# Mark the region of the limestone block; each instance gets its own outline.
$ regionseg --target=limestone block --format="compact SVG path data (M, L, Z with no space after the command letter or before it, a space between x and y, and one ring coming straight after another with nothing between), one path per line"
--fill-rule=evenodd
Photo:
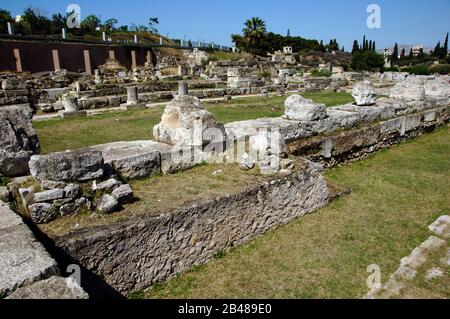
M286 99L285 104L285 117L291 120L306 121L316 121L324 119L327 117L326 106L321 104L315 104L312 100L308 100L304 98L299 95L292 95Z
M20 288L5 299L29 299L36 300L79 299L88 299L89 295L83 290L73 278L66 278L55 276L49 279L40 281L32 285Z
M104 172L102 167L104 166L102 153L101 152L89 149L81 149L81 150L62 152L41 156L33 156L29 162L31 174L38 180L69 181L87 181L102 177Z

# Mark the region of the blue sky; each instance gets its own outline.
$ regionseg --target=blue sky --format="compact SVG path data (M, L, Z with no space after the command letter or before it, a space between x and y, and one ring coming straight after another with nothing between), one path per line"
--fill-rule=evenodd
M224 1L204 0L167 0L161 1L147 0L74 0L70 1L60 0L0 0L0 8L7 9L14 15L20 14L26 6L38 7L48 15L58 12L65 12L68 4L73 3L79 4L82 10L82 17L92 14L97 14L104 20L111 17L117 18L120 24L148 24L148 18L156 16L160 19L160 32L173 38L199 39L225 45L231 45L230 34L241 32L243 23L248 17L259 16L265 20L270 31L285 34L290 28L291 34L328 41L334 37L349 50L354 39L360 39L365 33L368 38L376 41L378 48L391 46L396 42L403 44L421 44L434 47L438 40L443 41L446 32L450 31L450 0L429 0L425 1L409 0L312 0L228 0ZM366 23L368 15L365 8L372 3L380 5L382 12L382 29L368 29Z

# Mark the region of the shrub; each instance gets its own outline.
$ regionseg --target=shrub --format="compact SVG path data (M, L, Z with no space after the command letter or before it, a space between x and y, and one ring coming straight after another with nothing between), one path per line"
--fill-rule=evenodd
M314 77L331 77L332 73L332 71L328 70L324 70L314 69L311 71L311 75Z
M7 186L7 185L10 181L10 179L8 177L0 176L0 186Z
M260 78L267 79L271 78L272 75L271 74L269 71L264 71L260 73L259 76Z
M408 72L415 75L430 75L431 73L429 67L423 64L419 65L403 69L403 71Z
M379 54L374 51L358 51L353 54L351 65L353 70L358 71L378 71L383 69L385 61L383 55Z
M440 64L438 65L433 66L430 68L430 72L434 74L438 74L445 75L450 74L450 64Z

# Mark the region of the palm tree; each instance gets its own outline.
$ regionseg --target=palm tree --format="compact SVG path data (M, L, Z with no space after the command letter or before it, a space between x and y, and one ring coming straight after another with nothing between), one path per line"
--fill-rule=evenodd
M254 52L257 50L259 42L263 36L267 33L266 24L261 18L257 17L253 17L245 22L245 27L243 30L244 37L250 49Z

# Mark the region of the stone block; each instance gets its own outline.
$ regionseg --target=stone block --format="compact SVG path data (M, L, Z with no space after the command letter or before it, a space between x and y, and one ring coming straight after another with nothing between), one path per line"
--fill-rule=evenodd
M91 149L82 149L78 150L57 153L41 156L33 156L30 161L30 169L32 176L39 180L68 181L87 181L103 177L103 168L104 166L102 153Z
M55 276L49 279L43 280L28 286L20 288L5 299L24 300L57 300L88 299L89 295L83 290L73 278L66 278Z

